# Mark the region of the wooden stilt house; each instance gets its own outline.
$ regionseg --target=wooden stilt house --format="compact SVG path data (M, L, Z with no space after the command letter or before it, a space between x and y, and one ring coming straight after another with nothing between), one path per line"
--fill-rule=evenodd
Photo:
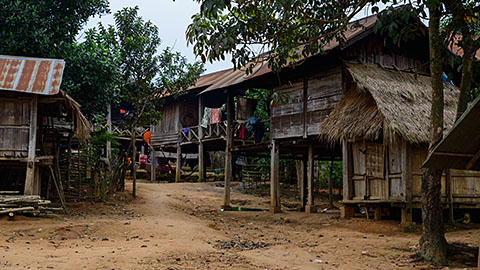
M56 180L60 184L59 152L62 144L68 141L69 135L75 135L79 140L83 141L88 138L90 131L90 125L80 110L80 105L60 89L64 65L64 60L6 56L0 56L0 173L4 176L0 182L0 191L17 192L26 195L44 195L48 192L49 180Z
M319 126L322 137L331 142L343 141L343 193L344 215L347 217L352 215L353 206L371 205L379 210L383 206L393 206L402 207L402 221L411 222L411 208L420 206L421 192L422 164L427 155L429 136L431 101L432 90L430 77L410 72L384 68L375 65L355 64L346 64L346 92L334 110ZM460 190L456 188L473 179L480 181L480 174L469 171L456 171L449 177L442 178L442 198L446 205L451 198L450 193L455 193L457 197L461 195L463 204L478 203L478 193L474 190ZM449 83L444 83L445 104L444 115L445 132L453 125L456 115L458 88Z
M346 202L362 198L363 203L378 197L385 201L396 199L407 202L413 202L417 193L408 187L412 182L406 180L408 175L418 181L418 164L426 155L424 144L428 139L428 128L427 115L417 121L418 127L401 127L385 125L385 119L400 119L405 112L397 107L413 100L421 102L421 106L411 107L408 113L424 115L429 113L425 107L428 102L428 78L419 74L428 74L428 39L424 35L398 46L387 37L372 32L377 16L370 16L354 22L346 33L344 42L333 41L322 49L325 53L308 57L295 67L284 67L280 73L271 72L266 63L255 63L252 74L246 75L244 70L230 70L205 76L198 82L208 82L197 86L189 104L201 104L185 110L193 112L199 109L197 120L201 119L202 105L219 101L226 104L226 118L222 125L225 131L216 145L226 150L224 207L230 206L230 182L235 174L232 164L238 156L270 156L271 211L276 212L281 210L279 172L280 158L296 159L301 161L303 170L300 193L302 207L308 212L314 212L316 207L313 194L315 160L343 160L345 168L344 175ZM269 139L267 143L252 144L244 143L235 137L235 129L239 126L235 116L236 109L233 100L252 87L270 89L272 93L271 102ZM323 129L332 127L334 113L338 105L347 102L365 107L351 124L364 132L365 140L371 140L378 144L368 145L371 151L381 151L364 162L376 164L365 168L359 174L370 176L363 186L361 181L353 182L352 160L360 157L352 157L352 142L348 135L325 136L332 133ZM396 80L400 89L407 89L404 93L384 94L384 103L394 108L389 115L382 115L375 100L369 97L367 91L351 91L351 87L357 87L361 81L368 87L383 81L378 78L363 81L365 76L377 71ZM181 130L178 126L167 140L166 129L155 129L152 136L158 145L168 141L172 147L175 142L181 146L185 137L178 134ZM390 165L388 177L384 174L383 157L387 152L398 153ZM392 150L384 149L383 136L385 132L390 135L388 140L397 142ZM412 165L402 165L401 155L411 155ZM181 103L177 111L173 125L180 124ZM403 76L420 77L419 81L406 80L400 85ZM377 179L378 173L391 179L387 181ZM396 128L409 131L403 134L391 128ZM191 138L197 138L196 129L188 129L194 131ZM342 105L347 114L351 108ZM412 73L408 76L401 69ZM389 90L387 83L383 91ZM450 99L448 105L455 106ZM204 133L198 138L206 138ZM420 92L415 89L424 87ZM374 125L360 125L369 123Z

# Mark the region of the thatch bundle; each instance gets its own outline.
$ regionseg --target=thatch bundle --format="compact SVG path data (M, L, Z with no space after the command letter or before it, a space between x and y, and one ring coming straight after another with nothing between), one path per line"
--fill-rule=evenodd
M81 108L80 104L79 104L72 98L67 94L64 91L60 90L59 94L64 100L66 108L72 113L73 120L75 124L75 134L81 142L85 142L90 137L91 127L89 122L86 118L82 113L80 108Z
M431 89L431 77L401 71L387 70L374 65L352 64L347 64L347 69L357 87L352 87L341 100L333 111L320 125L320 133L322 137L332 142L337 142L343 139L360 139L375 140L383 133L385 139L392 138L397 134L412 144L428 143L430 131ZM445 132L453 125L456 115L457 99L453 91L459 92L456 87L445 85L444 90L445 97L444 120L444 126Z

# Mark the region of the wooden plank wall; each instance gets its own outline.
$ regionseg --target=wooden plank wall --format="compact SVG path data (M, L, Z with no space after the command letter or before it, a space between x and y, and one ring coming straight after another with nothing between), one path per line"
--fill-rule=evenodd
M27 157L29 133L30 111L30 101L21 99L0 99L0 157Z
M166 103L161 109L162 117L156 126L152 126L152 134L151 139L153 145L164 145L174 143L176 143L178 136L178 125L179 119L184 122L188 127L198 125L198 101L194 96L187 99L181 99Z
M278 87L273 91L281 98L286 97L286 102L279 102L272 108L271 123L271 135L273 139L280 139L298 137L304 136L304 122L306 121L307 136L319 134L319 125L324 119L334 108L342 96L342 79L341 66L335 68L320 72L310 77L307 81L301 80ZM304 114L304 98L307 99L306 106L306 117ZM304 97L304 92L305 86L307 95Z
M480 171L458 170L451 170L453 199L454 203L467 204L480 204ZM427 148L417 148L412 148L412 190L414 202L420 202L421 196L421 181L422 177L421 170L421 166L427 155ZM447 201L446 186L446 176L444 171L444 175L442 178L442 197L443 201Z
M402 176L403 166L402 167L403 144L403 140L397 138L386 144L379 142L373 142L361 141L352 143L353 187L353 200L364 200L366 195L371 199L404 201L404 192L405 182Z
M412 41L406 43L404 42L400 48L392 44L384 44L385 40L372 34L369 37L359 41L354 45L347 48L344 53L344 57L347 59L356 59L367 64L380 64L385 67L391 68L396 67L400 69L412 69L418 72L424 73L428 73L428 47L428 43L424 43L420 40Z

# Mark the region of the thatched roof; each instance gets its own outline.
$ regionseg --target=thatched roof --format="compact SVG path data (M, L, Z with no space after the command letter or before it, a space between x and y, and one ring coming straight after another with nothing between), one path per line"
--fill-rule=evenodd
M91 128L90 123L82 113L81 110L81 105L79 104L72 98L67 94L63 91L61 89L58 95L64 99L65 105L67 109L72 113L73 120L75 125L75 134L81 142L85 142L90 136Z
M347 69L355 84L340 101L334 110L320 125L320 133L323 138L333 142L337 142L343 139L362 139L373 140L379 138L381 134L392 139L395 134L414 144L428 143L429 139L431 100L431 82L430 77L396 70L387 70L374 65L352 64L347 64ZM452 91L458 92L458 88L451 86L453 91L444 86L445 97L444 120L445 132L453 125L456 115L457 99Z

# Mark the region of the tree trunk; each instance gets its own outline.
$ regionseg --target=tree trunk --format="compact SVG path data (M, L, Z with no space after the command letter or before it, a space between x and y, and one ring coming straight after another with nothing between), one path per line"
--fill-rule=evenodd
M442 217L441 190L441 185L442 169L427 168L423 170L422 187L422 196L421 200L422 206L422 218L423 226L422 235L420 239L420 255L426 260L438 264L446 264L447 243L444 234L444 229ZM441 12L438 4L434 4L428 8L430 12L429 30L430 64L432 91L432 102L430 124L430 150L442 139L443 133L443 120L444 102L442 72L442 64L443 60L442 53L442 39L440 31L440 20Z
M135 125L132 129L131 143L132 145L132 163L133 167L132 175L133 179L132 190L132 194L135 199L136 195L136 153L137 151L136 146L135 127Z
M462 48L464 53L463 58L461 80L459 99L458 103L456 120L464 113L467 108L472 81L473 74L472 71L473 60L475 52L473 46L473 40L469 37L464 36L469 33L463 33L463 43Z

